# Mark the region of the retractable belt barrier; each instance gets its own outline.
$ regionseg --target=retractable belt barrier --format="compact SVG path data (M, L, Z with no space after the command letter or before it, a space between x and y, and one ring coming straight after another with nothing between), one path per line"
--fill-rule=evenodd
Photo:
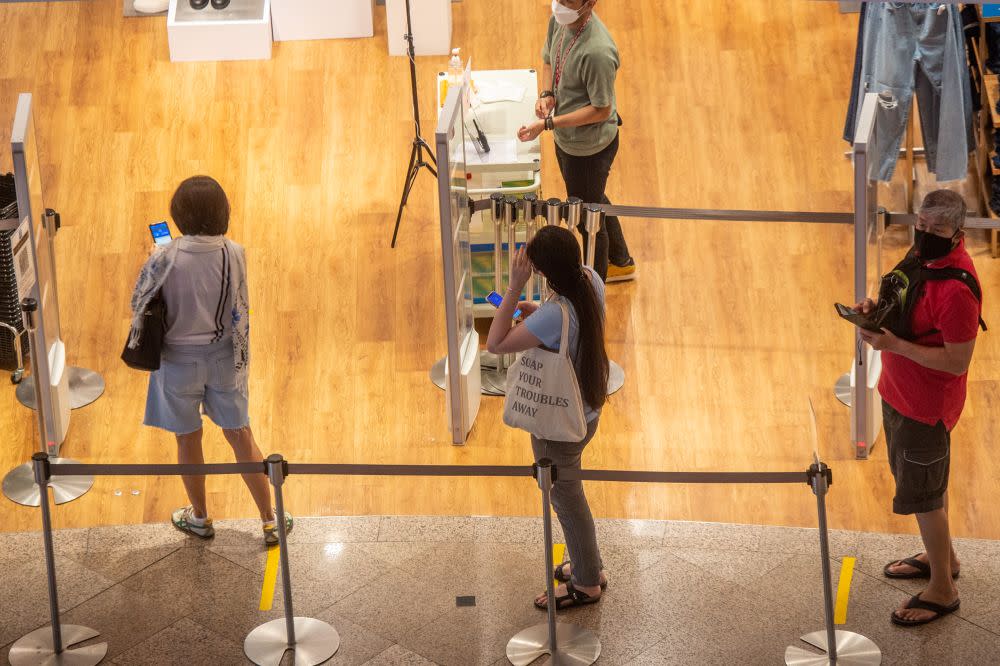
M315 464L293 464L276 454L259 463L151 464L91 464L54 462L44 453L35 453L31 463L38 487L48 486L53 477L91 476L152 476L266 474L274 490L285 617L259 625L245 638L244 653L256 664L277 664L286 650L295 650L297 664L319 664L333 656L340 647L340 636L330 624L311 618L293 616L289 559L282 487L288 475L474 477L534 477L541 491L547 599L554 599L551 511L551 491L555 481L607 481L637 483L732 484L808 484L816 496L823 575L825 629L805 636L801 639L827 652L832 664L836 663L838 650L845 659L856 650L879 655L878 648L869 639L850 632L834 631L831 570L825 501L833 472L814 455L814 463L804 472L671 472L608 470L558 469L546 458L532 465L485 466L469 465ZM12 646L9 658L14 666L45 663L65 657L81 664L98 664L107 652L107 643L72 647L99 634L88 627L60 624L52 529L48 493L42 491L40 503L52 625L26 634ZM556 622L555 603L548 603L548 621L517 633L507 645L507 657L514 666L525 666L544 654L553 655L553 661L591 664L600 656L601 646L596 634L579 626ZM814 654L792 645L786 649L786 664Z
M747 222L788 222L851 225L855 223L854 212L822 212L719 209L652 207L580 203L581 208L598 209L606 216L632 217L639 218ZM567 219L568 202L553 200L527 201L529 215L545 216L550 202L557 202L561 209L561 219ZM1000 219L968 216L964 227L974 229L1000 229ZM918 215L885 211L886 224L915 225ZM488 211L491 206L490 199L469 201L470 212Z

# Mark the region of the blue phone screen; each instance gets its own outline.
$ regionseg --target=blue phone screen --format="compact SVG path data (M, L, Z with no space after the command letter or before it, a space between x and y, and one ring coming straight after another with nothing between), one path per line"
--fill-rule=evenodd
M503 299L501 295L494 291L492 291L487 295L487 299L495 308L499 308L502 303ZM514 320L521 316L522 312L519 308L514 313L512 317Z
M155 244L160 245L165 245L170 243L172 239L170 229L166 222L160 222L149 225L150 231Z

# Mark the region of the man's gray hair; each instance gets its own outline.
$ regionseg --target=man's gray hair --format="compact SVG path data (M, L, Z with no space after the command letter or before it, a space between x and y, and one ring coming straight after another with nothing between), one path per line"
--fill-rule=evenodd
M955 191L940 189L928 193L923 200L919 213L925 217L948 224L951 228L957 231L964 227L967 211L967 206L963 197Z

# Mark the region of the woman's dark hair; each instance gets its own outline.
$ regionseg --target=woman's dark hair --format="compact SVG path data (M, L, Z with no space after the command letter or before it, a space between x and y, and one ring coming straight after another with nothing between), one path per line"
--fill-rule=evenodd
M583 270L580 246L574 234L567 229L557 226L543 226L527 246L527 255L533 266L545 276L549 285L556 293L567 298L573 306L578 319L578 361L576 365L582 398L593 409L599 408L606 402L609 366L604 340L604 318L588 271Z
M207 176L193 176L183 181L173 195L170 206L170 213L178 228L185 235L224 235L228 229L230 214L230 206L227 196L217 181Z

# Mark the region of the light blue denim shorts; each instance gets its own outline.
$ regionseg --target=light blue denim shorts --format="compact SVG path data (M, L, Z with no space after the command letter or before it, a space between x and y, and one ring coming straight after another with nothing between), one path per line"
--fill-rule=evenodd
M227 338L207 345L181 346L165 346L162 354L160 369L150 374L144 421L145 425L160 428L178 435L192 433L202 427L202 412L222 429L238 429L249 425L248 400L239 387L234 362L234 353L231 339Z

